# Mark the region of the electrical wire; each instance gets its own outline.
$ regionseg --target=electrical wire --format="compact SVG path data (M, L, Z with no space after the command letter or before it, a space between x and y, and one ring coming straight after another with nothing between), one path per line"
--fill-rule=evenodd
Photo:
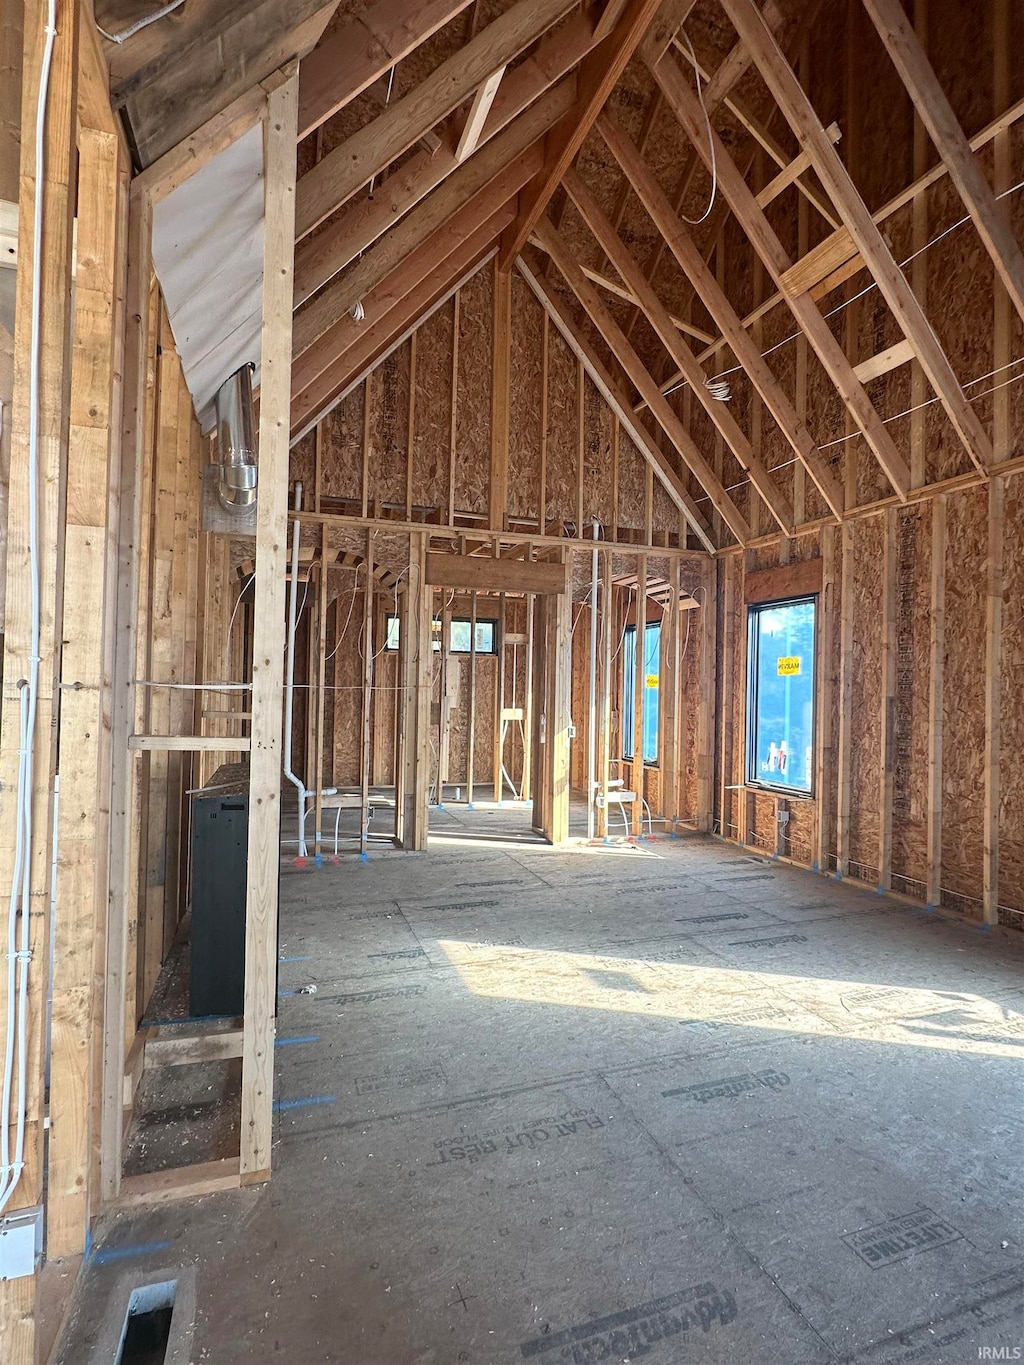
M122 44L140 31L176 10L184 4L186 0L172 0L158 11L137 21L131 26L117 34L110 34L98 24L96 26L97 30L103 37L116 44Z
M358 590L358 569L353 566L347 566L352 568L352 572L356 575L353 587L348 613L343 627L337 635L335 646L325 658L325 664L335 656L345 636L351 618L355 600Z
M709 146L711 168L711 191L707 207L699 218L690 218L680 210L679 215L689 225L695 226L704 222L712 212L717 196L717 170L715 144L710 117L701 85L699 69L691 42L684 28L681 32L681 37L687 48L694 70L697 96L703 113Z

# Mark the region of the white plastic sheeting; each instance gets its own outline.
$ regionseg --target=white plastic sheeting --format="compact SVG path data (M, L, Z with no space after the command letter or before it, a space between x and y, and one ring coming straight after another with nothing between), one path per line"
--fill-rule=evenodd
M214 427L213 397L221 383L247 360L255 363L254 387L259 381L263 268L264 200L263 130L258 123L154 206L153 259L186 380L204 433Z

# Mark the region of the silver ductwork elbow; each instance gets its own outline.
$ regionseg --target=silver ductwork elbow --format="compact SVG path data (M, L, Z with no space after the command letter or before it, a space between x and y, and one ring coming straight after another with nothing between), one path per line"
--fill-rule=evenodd
M252 378L254 366L248 361L232 374L219 388L214 399L218 434L218 497L222 507L229 511L242 512L256 504L258 475Z

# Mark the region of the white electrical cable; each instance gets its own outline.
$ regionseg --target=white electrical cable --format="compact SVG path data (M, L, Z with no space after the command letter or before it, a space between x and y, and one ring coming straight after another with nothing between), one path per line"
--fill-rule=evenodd
M28 681L20 687L20 740L18 781L15 798L16 822L15 862L9 902L7 1020L3 1081L0 1093L0 1214L7 1208L24 1168L27 1084L27 990L31 948L30 888L32 867L34 749L40 657L41 620L38 507L42 289L43 192L45 184L45 131L47 100L56 30L56 0L49 0L36 111L34 171L35 175L33 230L28 464L29 549L31 625ZM14 1153L10 1152L9 1139L16 1038L18 1100Z
M707 109L701 85L699 70L691 41L683 29L680 35L687 48L694 70L697 95L704 117L710 155L712 185L708 205L699 218L690 218L680 210L679 215L686 223L695 226L704 222L712 212L717 196L717 170L715 144L709 113Z
M137 21L133 25L117 34L111 34L97 24L97 30L103 37L116 44L123 43L140 31L184 5L185 0L172 0L156 12Z

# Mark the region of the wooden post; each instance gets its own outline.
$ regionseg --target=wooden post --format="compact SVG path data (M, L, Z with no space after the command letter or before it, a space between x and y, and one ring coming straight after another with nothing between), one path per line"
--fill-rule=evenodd
M460 335L461 292L456 291L453 302L452 361L451 372L451 408L449 434L448 471L447 487L448 491L447 524L453 526L455 521L455 503L456 499L455 480L457 445L458 388ZM440 794L441 782L439 777L438 788Z
M116 544L109 532L117 524L120 474L115 392L115 352L124 322L123 275L126 219L118 139L115 135L82 127L79 138L79 206L65 538L59 753L60 790L52 994L52 1038L46 1251L50 1259L83 1254L87 1242L92 1188L93 1096L97 1078L94 1030L102 1032L102 963L106 916L109 833L109 724Z
M604 550L602 556L600 663L601 673L598 765L598 779L601 785L602 802L598 809L597 836L605 839L608 834L608 799L611 770L612 720L612 672L613 653L616 640L615 628L616 618L613 579L613 551Z
M511 273L506 270L498 270L496 257L494 264L493 343L491 413L491 451L489 523L492 530L504 530L508 498L508 467L510 420L510 386L512 306Z
M720 833L723 838L730 838L736 832L731 820L734 776L733 753L735 723L734 662L733 657L737 649L737 614L734 567L730 559L723 566L724 583L721 696L722 715L720 724L721 746L719 781L719 811Z
M549 672L551 680L549 715L547 731L550 748L550 825L549 836L553 844L564 842L569 834L570 794L569 753L569 728L571 685L572 612L571 589L549 600Z
M881 741L879 779L879 845L878 856L879 890L891 889L893 811L895 779L896 725L896 662L897 640L896 601L897 549L897 514L895 510L885 512L882 587L883 594L881 651L882 655Z
M273 1064L276 1005L278 888L280 851L280 801L285 625L284 601L287 552L289 429L298 78L295 71L269 95L264 125L265 178L264 276L259 441L260 489L257 512L245 973L242 1074L240 1177L245 1184L266 1180L271 1168Z
M500 804L503 797L503 741L504 725L502 719L502 712L504 708L506 688L505 631L506 597L503 591L499 596L499 618L496 633L497 658L496 663L496 694L494 727L493 780L495 800Z
M942 855L944 674L945 654L944 627L945 592L945 566L947 515L946 494L939 494L932 502L928 727L927 866L927 886L926 899L929 907L938 908L941 904Z
M674 557L670 562L669 575L670 590L663 616L661 651L659 716L662 782L661 787L661 813L671 830L679 816L679 784L682 698L681 692L679 559Z
M450 649L451 613L443 588L441 594L441 645L439 706L439 720L437 803L443 806L444 796L444 784L450 779L450 754L451 720L449 693L451 674L451 653Z
M526 649L524 673L523 714L523 764L521 790L521 801L526 802L532 800L533 766L533 745L532 741L534 705L533 695L534 683L534 594L528 593L525 598L526 610Z
M853 615L853 538L851 524L844 523L842 527L842 553L840 599L840 663L837 792L837 878L849 876L850 840L850 821L852 790L852 757Z
M632 775L631 787L637 794L638 799L632 812L631 835L636 836L642 835L642 799L645 795L644 738L644 707L646 680L647 556L643 553L637 557L637 594L635 620L636 624L634 668L634 721Z
M404 597L405 609L402 625L403 704L404 708L401 837L403 848L421 850L427 847L429 812L430 713L432 666L432 592L426 581L426 563L427 533L415 532L410 537L409 569Z
M371 741L374 694L373 684L374 670L374 637L373 622L375 586L373 544L375 532L368 528L365 538L365 573L363 629L362 634L363 666L360 759L360 856L367 855L372 756Z
M120 1189L122 1140L124 1059L128 1038L135 1030L136 924L142 807L143 754L129 749L129 737L134 732L137 707L135 680L139 643L140 578L149 555L140 552L148 540L145 521L147 477L146 463L153 391L150 357L156 334L156 311L150 295L152 210L146 195L130 195L129 206L123 425L121 443L120 502L117 579L117 634L114 664L114 697L112 718L111 857L106 953L101 1160L101 1190L105 1200L115 1199Z
M701 657L700 661L701 695L698 714L697 803L697 827L704 833L711 833L713 814L714 744L717 658L717 562L710 558L703 569L704 601L701 608Z
M473 803L476 716L477 707L476 684L477 680L476 639L477 613L477 594L474 589L471 596L468 717L467 724L466 763L467 806L472 807Z
M11 419L11 461L7 532L8 547L2 714L0 718L0 788L6 794L0 814L0 884L5 902L14 881L17 813L12 795L19 786L22 689L17 682L29 675L33 645L29 587L30 559L29 466L31 403L29 379L33 306L33 225L36 193L43 195L43 251L41 255L37 463L40 631L31 781L24 795L32 810L33 840L28 868L29 898L21 912L28 916L32 962L18 967L27 974L27 1081L23 1100L26 1116L24 1166L6 1212L38 1205L43 1195L44 1041L49 949L49 909L57 625L61 618L58 550L63 521L57 497L67 456L69 315L71 294L74 142L79 6L63 3L52 55L42 168L34 163L34 139L41 66L45 45L46 6L25 5L21 155L14 397ZM0 1358L12 1365L30 1365L36 1358L36 1276L0 1281ZM0 1011L6 1011L6 970L0 981Z
M319 596L317 617L318 631L318 647L316 653L317 681L315 707L315 752L312 776L315 792L315 856L322 856L322 796L324 785L324 746L325 700L329 573L328 564L328 540L327 529L323 526L321 536L321 552L319 582Z
M984 830L983 845L983 918L986 925L998 924L1001 730L1001 692L1003 612L1003 544L1005 479L996 475L989 483L985 674Z
M832 705L837 683L835 668L835 527L823 527L821 539L822 567L822 587L819 599L818 648L817 676L819 680L815 784L817 811L813 865L816 870L828 870L834 798L835 749L832 722Z

